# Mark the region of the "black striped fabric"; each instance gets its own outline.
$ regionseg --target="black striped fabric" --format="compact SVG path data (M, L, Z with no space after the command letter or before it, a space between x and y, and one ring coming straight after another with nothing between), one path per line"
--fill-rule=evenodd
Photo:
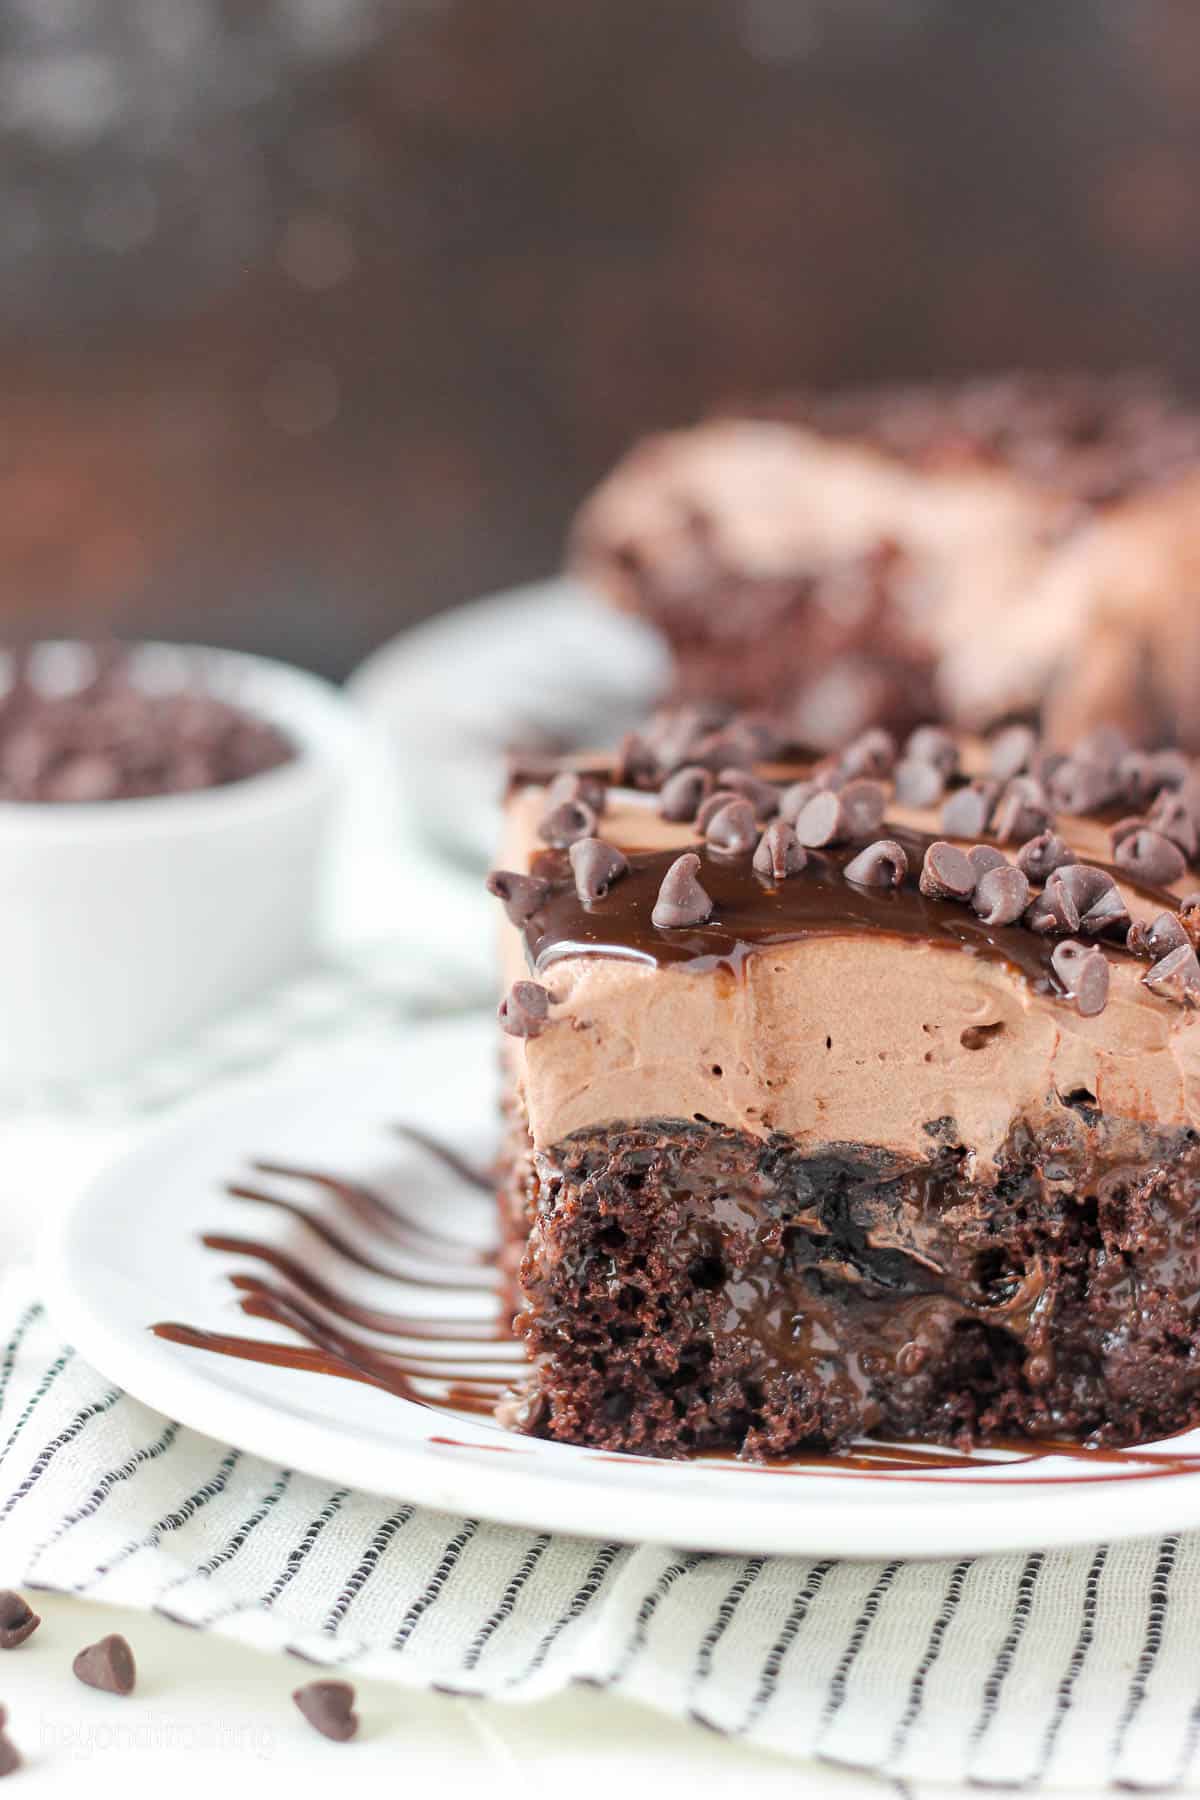
M0 1584L61 1590L149 1609L186 1624L337 1668L447 1692L527 1701L581 1682L630 1696L723 1734L794 1756L877 1773L883 1791L910 1792L925 1781L1023 1788L1200 1787L1200 1535L1172 1533L1160 1541L925 1563L722 1556L572 1539L456 1518L330 1486L184 1429L111 1386L63 1346L21 1275L0 1284Z

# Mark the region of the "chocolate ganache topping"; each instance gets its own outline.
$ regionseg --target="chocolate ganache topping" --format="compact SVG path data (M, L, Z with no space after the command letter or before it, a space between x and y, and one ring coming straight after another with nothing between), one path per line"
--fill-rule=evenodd
M928 806L941 800L946 771L957 771L967 750L929 727L913 732L902 754L884 731L865 732L836 758L772 766L773 781L744 767L723 769L716 790L708 767L723 755L775 749L761 721L736 720L714 729L708 719L675 713L654 723L632 757L641 791L657 787L660 817L696 831L695 840L666 847L616 850L593 839L594 852L620 859L621 881L592 893L577 878L578 846L538 848L525 877L502 872L490 879L493 892L532 882L510 917L521 928L531 969L541 975L563 958L582 955L623 956L659 965L738 969L749 952L810 937L880 934L957 949L1016 969L1037 992L1069 999L1071 957L1056 954L1064 935L1081 931L1104 956L1153 956L1155 940L1143 930L1132 934L1120 883L1172 918L1180 905L1167 883L1186 871L1181 839L1195 848L1200 795L1186 760L1134 752L1114 733L1085 744L1074 758L1042 756L1033 732L1012 727L997 735L986 752L990 776L951 773L952 788L939 813L943 830L960 838L990 835L1013 852L979 842L966 853L933 833L887 816L895 808L911 810L914 790ZM1085 863L1054 834L1051 790L1070 806L1082 796L1099 798L1102 820L1127 797L1154 800L1149 817L1123 818L1111 827L1113 862L1095 857ZM1181 927L1183 983L1146 978L1151 992L1190 992L1192 950ZM674 891L686 872L709 903L681 909ZM937 782L921 783L912 771L929 770ZM600 776L587 774L594 795Z

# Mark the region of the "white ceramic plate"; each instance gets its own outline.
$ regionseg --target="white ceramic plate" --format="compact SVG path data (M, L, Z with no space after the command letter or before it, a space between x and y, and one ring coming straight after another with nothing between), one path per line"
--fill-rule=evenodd
M667 653L650 628L602 603L574 581L557 578L473 601L437 617L380 649L351 677L347 692L390 742L407 807L424 831L445 851L479 866L490 861L499 833L499 807L505 751L515 743L584 747L612 743L650 709L667 681Z
M472 1018L409 1029L389 1054L227 1091L178 1115L100 1177L57 1224L45 1249L44 1275L63 1330L92 1364L152 1406L204 1432L319 1476L448 1510L541 1528L734 1552L806 1552L853 1556L948 1555L1135 1535L1200 1524L1200 1474L1173 1472L1143 1479L1148 1463L1113 1476L1113 1465L1057 1458L1004 1465L967 1460L953 1470L882 1475L784 1465L769 1471L728 1461L675 1462L612 1457L508 1434L487 1420L421 1406L357 1382L236 1360L157 1339L147 1328L165 1318L225 1333L287 1340L286 1330L241 1317L228 1276L250 1263L201 1245L201 1232L251 1234L297 1252L315 1247L307 1228L286 1214L229 1198L223 1191L258 1159L332 1169L415 1199L430 1219L468 1238L488 1230L489 1206L390 1128L402 1119L485 1159L495 1139L495 1021ZM313 1266L364 1301L395 1307L395 1294L324 1247ZM306 1184L259 1177L270 1188L308 1201ZM461 1314L488 1305L479 1293L444 1303ZM1200 1450L1200 1432L1169 1447ZM353 1233L363 1248L379 1250L379 1238Z

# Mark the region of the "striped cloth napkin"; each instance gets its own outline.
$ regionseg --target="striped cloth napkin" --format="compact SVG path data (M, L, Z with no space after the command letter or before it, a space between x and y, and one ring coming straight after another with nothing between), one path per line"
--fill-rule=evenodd
M72 1352L36 1297L30 1275L15 1270L0 1285L0 1583L32 1590L47 1588L140 1608L259 1647L288 1650L321 1667L516 1703L588 1682L760 1747L878 1773L892 1783L981 1781L1030 1787L1200 1784L1200 1534L1066 1551L936 1562L855 1563L824 1558L730 1557L581 1540L449 1516L332 1486L181 1427L112 1385Z

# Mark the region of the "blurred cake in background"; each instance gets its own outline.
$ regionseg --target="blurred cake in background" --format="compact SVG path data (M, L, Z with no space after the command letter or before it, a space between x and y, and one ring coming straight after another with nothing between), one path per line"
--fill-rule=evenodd
M1008 718L1037 717L1049 742L1067 742L1100 721L1117 723L1142 740L1200 746L1195 673L1200 661L1200 418L1147 375L1018 375L788 398L645 440L634 448L583 505L572 530L569 562L588 583L659 628L673 654L674 698L770 709L794 740L824 749L871 724L903 730L932 715L975 730Z

